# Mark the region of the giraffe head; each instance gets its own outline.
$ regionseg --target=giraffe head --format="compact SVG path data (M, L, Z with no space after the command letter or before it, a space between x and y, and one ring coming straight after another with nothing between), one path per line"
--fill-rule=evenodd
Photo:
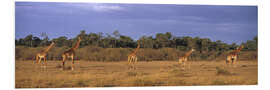
M79 41L81 41L81 37L79 35L78 40Z
M240 50L245 47L242 45L237 48L238 49Z
M55 44L55 41L52 41L52 44Z
M55 41L52 41L51 46L54 46L56 44Z
M140 40L137 40L138 44L138 47L140 47Z
M244 48L244 45L241 45L240 48Z
M192 48L191 51L194 52L196 50Z

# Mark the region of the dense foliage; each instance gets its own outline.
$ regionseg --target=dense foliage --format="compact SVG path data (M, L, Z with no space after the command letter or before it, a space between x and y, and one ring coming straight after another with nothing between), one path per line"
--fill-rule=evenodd
M178 56L182 55L188 50L193 48L197 51L192 54L191 58L195 60L208 60L225 59L225 55L232 50L236 49L239 45L235 43L229 44L223 42L219 40L213 41L208 38L190 37L189 36L179 37L175 36L169 32L163 33L158 33L154 36L144 36L140 37L137 41L128 36L121 35L118 31L114 31L112 35L109 34L103 35L103 33L91 33L87 34L83 29L78 36L74 38L68 39L67 37L63 36L57 38L49 39L45 33L42 34L43 39L32 35L29 35L24 38L17 39L15 40L16 48L16 59L27 60L32 59L37 52L41 50L44 46L48 46L52 40L56 42L56 47L52 49L50 53L49 51L48 59L53 60L57 60L61 59L61 54L66 50L75 44L77 37L80 36L82 40L80 44L80 47L76 53L76 59L92 60L101 61L116 61L125 60L128 53L132 52L132 48L136 48L139 40L141 48L138 54L139 59L147 61L156 60L177 60ZM244 47L243 51L246 52L241 55L246 59L257 59L257 50L258 38L254 37L253 39L242 43Z
M143 36L138 39L141 43L142 48L152 48L156 49L163 48L176 48L180 50L188 50L191 48L195 48L196 50L203 51L226 51L234 49L239 46L235 43L229 44L223 42L219 40L215 41L210 40L209 38L189 37L190 36L178 37L173 35L169 32L165 32L167 33L158 33L154 36L156 37L150 36ZM96 46L106 48L135 48L137 45L137 41L128 36L121 35L118 31L113 31L113 35L107 34L104 37L103 33L91 33L87 34L84 30L82 30L79 35L82 39L81 44L80 42L80 47L91 46ZM24 38L16 39L15 42L16 46L37 47L41 47L46 46L50 44L50 41L55 41L57 47L62 47L64 46L71 47L77 39L75 38L68 39L67 37L63 36L49 40L45 33L43 40L37 36L29 35ZM257 50L257 45L258 41L256 36L253 40L248 40L247 42L243 43L241 43L245 46L244 50Z

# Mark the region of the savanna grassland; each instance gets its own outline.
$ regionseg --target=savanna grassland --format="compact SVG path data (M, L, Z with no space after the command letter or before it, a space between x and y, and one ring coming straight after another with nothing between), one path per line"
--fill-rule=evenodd
M62 37L50 39L47 36L43 39L33 35L29 35L24 38L16 39L15 42L15 88L46 88L79 87L118 87L141 86L183 86L206 85L256 85L258 82L258 45L257 36L250 40L240 43L244 48L238 54L237 63L233 66L228 66L225 64L226 56L231 52L232 52L241 46L235 43L228 44L219 40L213 41L209 38L205 38L184 36L173 36L170 32L162 33L157 33L155 37L149 36L143 36L138 40L134 40L128 36L123 36L117 31L113 32L114 36L110 35L105 36L100 33L87 33L81 30L80 34L73 38ZM79 41L78 37L80 37L81 41L74 57L75 61L75 70L71 71L71 61L66 62L64 71L62 68L62 59L61 55L75 45L75 42ZM46 67L41 64L34 63L35 56L40 52L47 48L52 42L55 42L55 46L48 51L46 59L49 61ZM135 69L131 69L127 62L129 54L134 52L135 48L140 45L140 47L137 53L138 62L135 66ZM188 64L186 67L180 66L177 62L180 56L187 55L185 54L192 49L196 49L188 58Z
M224 60L214 61L189 61L189 64L184 67L179 66L176 61L152 61L148 62L144 61L136 63L134 71L128 68L130 67L125 61L115 62L99 62L95 61L75 60L75 70L71 72L71 61L66 62L65 69L62 71L61 60L49 61L46 67L41 64L34 63L34 62L29 60L27 61L16 61L15 80L15 88L50 88L73 87L118 87L141 86L183 86L206 85L256 85L258 82L258 67L257 60L247 60L241 61L239 60L235 66L227 66Z

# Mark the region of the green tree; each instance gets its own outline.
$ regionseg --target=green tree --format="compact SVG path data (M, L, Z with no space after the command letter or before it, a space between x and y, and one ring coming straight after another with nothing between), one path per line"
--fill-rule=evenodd
M241 43L244 45L244 49L247 50L257 50L258 46L258 37L257 36L255 37L251 40L247 40L245 43Z
M121 34L119 39L120 43L120 47L124 48L133 47L133 39L130 37L122 35Z
M38 47L40 44L42 40L38 37L33 37L32 43L33 47Z
M58 47L69 46L69 42L67 38L68 37L62 36L61 37L53 39L54 40L51 40L56 42L56 47Z
M41 37L43 38L41 41L40 46L43 46L44 47L50 44L49 41L49 39L46 33L42 32L44 33L41 33Z
M81 30L78 36L82 38L81 39L80 45L83 46L89 45L88 40L89 40L85 30Z
M33 35L29 34L31 35L26 36L23 41L24 41L25 44L23 44L29 47L32 47L33 43Z
M114 37L113 41L114 39L114 48L118 47L117 44L118 39L117 41L118 38L119 40L120 34L118 30L115 30L113 33Z

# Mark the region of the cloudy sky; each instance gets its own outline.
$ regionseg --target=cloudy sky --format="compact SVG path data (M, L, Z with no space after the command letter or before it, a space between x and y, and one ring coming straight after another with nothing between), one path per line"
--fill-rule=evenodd
M144 35L149 36L153 36L158 33L172 32L173 35L178 36L186 36L210 38L212 40L221 40L227 43L234 43L232 42L240 43L249 40L258 35L257 8L257 6L236 6L190 5L154 4L113 4L91 3L64 3L42 2L15 2L15 33L16 39L24 37L27 35L32 34L35 36L40 36L40 33L44 32L48 34L49 38L55 38L61 36L65 36L69 38L75 37L82 30L86 30L87 33L94 32L112 33L114 30L118 30L120 34L130 36L135 40Z

